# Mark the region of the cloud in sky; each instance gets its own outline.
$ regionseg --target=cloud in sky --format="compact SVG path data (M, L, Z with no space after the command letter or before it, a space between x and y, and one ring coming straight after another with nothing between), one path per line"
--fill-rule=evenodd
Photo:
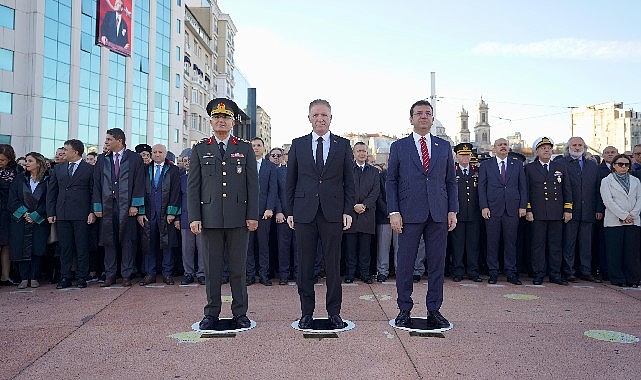
M568 38L550 39L525 43L486 42L476 45L473 49L473 53L481 55L526 56L543 58L562 59L591 60L593 59L602 60L609 60L616 61L620 60L635 61L641 61L641 42L635 41L601 41Z

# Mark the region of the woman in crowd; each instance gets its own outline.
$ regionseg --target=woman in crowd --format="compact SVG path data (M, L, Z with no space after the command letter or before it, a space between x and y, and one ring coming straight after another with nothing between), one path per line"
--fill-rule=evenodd
M45 254L50 228L46 215L46 191L48 167L46 158L39 153L31 152L26 155L26 170L24 175L17 175L10 188L8 204L8 208L13 220L10 225L10 238L11 258L18 262L22 281L17 287L23 289L29 285L34 288L39 286L38 277L40 270L41 257Z
M6 286L14 284L10 277L10 262L9 239L9 227L11 219L11 214L7 207L9 190L10 186L17 174L19 169L15 159L15 152L11 145L5 144L0 144L0 261L2 269L1 272L0 285Z
M619 154L613 158L611 169L612 173L602 180L600 190L605 208L604 223L606 254L610 281L613 285L638 287L641 276L641 264L640 245L641 221L640 217L641 205L641 183L638 178L630 175L631 161L627 155Z

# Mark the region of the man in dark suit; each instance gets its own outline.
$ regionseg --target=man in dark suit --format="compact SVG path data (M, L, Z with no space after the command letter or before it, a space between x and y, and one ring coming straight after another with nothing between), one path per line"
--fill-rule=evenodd
M376 220L375 216L377 199L380 193L380 175L378 169L367 163L367 146L362 142L357 142L353 148L354 161L353 170L355 189L355 203L350 213L352 217L352 226L344 233L346 270L345 283L353 283L358 268L360 278L367 284L373 283L370 273L371 241L376 231Z
M72 138L64 143L65 156L68 163L55 165L50 171L49 183L47 189L47 209L48 221L56 226L59 240L61 268L61 278L56 288L61 289L71 286L71 269L73 262L74 250L77 257L76 280L77 288L83 288L87 286L86 278L89 273L89 245L88 241L89 229L88 225L95 222L95 216L92 211L91 206L94 167L83 160L84 144L80 141Z
M287 285L290 277L290 269L293 269L292 274L293 278L297 278L298 274L298 268L297 245L295 235L295 231L291 229L287 223L286 207L287 197L286 189L287 165L281 163L284 151L280 148L274 148L270 153L270 158L275 164L278 163L277 172L277 181L278 189L275 213L275 221L277 242L278 258L279 285Z
M439 311L443 301L443 288L447 233L456 227L458 207L458 194L453 157L450 143L429 133L434 120L432 105L427 100L419 100L410 107L410 122L413 126L413 133L391 144L390 151L388 173L386 178L387 204L392 229L399 234L399 244L396 275L399 313L395 320L396 325L408 327L412 324L410 314L413 304L411 296L413 289L413 270L421 235L424 239L428 276L428 287L426 302L429 324L435 328L444 328L450 325Z
M455 229L450 232L452 251L452 278L456 283L461 281L467 269L467 277L474 282L480 282L479 271L479 241L481 217L478 196L478 169L470 164L472 152L470 143L461 143L453 147L457 157L456 174L458 186L459 213L457 215L457 224Z
M595 233L598 244L598 255L593 255L593 266L597 268L596 282L600 282L608 280L608 272L607 257L605 251L605 241L603 221L605 210L605 206L601 198L600 189L601 181L611 173L611 168L612 162L615 156L618 155L618 148L611 146L606 146L602 152L602 161L597 167L598 183L599 191L597 191L598 200L596 212L597 212L597 221L595 225Z
M581 137L571 137L566 146L566 153L561 160L566 166L571 185L573 202L572 219L565 224L564 231L563 259L562 274L568 282L576 282L575 274L575 254L578 242L579 256L579 268L577 277L587 281L595 281L592 272L592 234L597 215L596 210L599 201L600 183L598 176L596 161L585 159L585 143Z
M525 173L528 185L528 201L526 219L532 223L531 232L531 264L534 277L533 285L541 285L546 272L546 247L548 250L547 270L549 274L550 282L562 285L568 285L568 281L561 276L562 256L562 238L563 224L569 222L572 218L572 190L565 166L562 162L550 160L553 147L553 141L546 137L541 137L534 142L533 149L537 155L536 159L525 167Z
M194 234L202 234L202 243L206 282L207 304L204 309L204 317L199 325L201 330L217 329L221 307L221 285L224 258L228 261L232 298L231 308L236 328L250 328L251 322L247 316L248 300L246 285L246 268L248 237L249 232L258 229L258 209L259 191L257 167L254 153L249 142L230 135L235 123L235 117L239 114L237 103L225 98L216 98L208 103L207 108L213 132L213 136L200 142L193 147L190 159L190 170L188 178L188 208L190 227Z
M527 184L522 163L518 160L508 158L509 149L507 139L500 138L495 141L493 148L495 157L482 161L479 170L479 206L486 225L487 245L487 262L489 273L489 284L496 284L499 271L499 250L501 235L503 236L504 256L504 269L508 282L517 285L521 284L516 266L516 246L519 218L526 215L527 195Z
M146 214L138 217L138 223L143 228L148 228L148 250L144 252L145 276L139 285L144 286L156 282L158 258L161 257L163 282L168 285L174 285L172 274L174 263L171 248L178 245L177 231L174 227L173 223L181 209L180 190L180 177L178 167L167 160L167 151L165 145L157 144L152 147L152 162L146 169L145 181L146 185Z
M254 232L249 232L249 240L247 254L247 276L246 283L248 286L255 283L255 277L257 271L260 283L266 286L271 286L272 282L269 278L269 239L271 222L276 204L278 188L277 179L277 168L271 161L263 157L265 152L264 141L259 137L255 137L251 142L255 157L254 162L258 169L259 193L259 216L258 229ZM258 254L258 268L256 268L256 251Z
M342 293L340 275L340 259L342 231L350 228L353 219L349 214L354 205L354 189L352 153L349 141L330 132L329 128L332 118L330 105L326 100L318 99L310 102L308 118L313 128L312 133L293 140L288 156L288 166L286 186L287 198L286 212L288 225L295 230L298 247L299 274L297 281L302 313L298 326L302 329L308 329L312 327L315 304L314 279L314 265L319 237L323 249L325 265L327 290L326 305L330 323L336 329L343 328L345 324L339 315L342 301Z
M121 247L121 274L123 278L122 286L132 286L131 277L135 268L134 243L137 233L137 225L136 216L145 214L144 203L145 186L144 179L144 166L140 155L126 148L124 132L119 127L107 130L105 146L110 153L104 155L100 155L94 169L93 194L92 200L94 213L97 217L102 218L101 227L101 242L105 250L104 262L106 278L100 287L108 287L114 284L117 267L117 251Z
M114 11L107 12L104 17L101 26L101 43L106 46L110 44L114 44L124 48L125 50L129 50L129 31L126 23L123 17L124 6L122 0L116 0L114 4Z

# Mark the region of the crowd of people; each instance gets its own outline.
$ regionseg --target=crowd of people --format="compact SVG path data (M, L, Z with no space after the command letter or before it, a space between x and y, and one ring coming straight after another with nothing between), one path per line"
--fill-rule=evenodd
M109 287L121 276L123 286L130 286L136 277L140 286L155 283L159 274L166 285L173 285L175 276L181 276L180 285L205 284L202 236L191 231L186 202L192 149L185 149L177 158L162 145L138 145L134 153L126 148L124 132L116 128L108 130L103 154L85 153L82 141L67 140L51 161L35 151L18 158L10 145L0 144L0 238L2 274L1 284L36 288L43 279L57 284L58 289L75 285L82 288L95 281ZM477 157L469 143L458 144L453 151L458 197L457 224L447 235L446 276L457 282L464 280L497 283L502 272L509 283L521 285L520 275L529 274L533 284L541 284L547 275L551 283L563 285L580 280L596 282L609 281L614 285L638 287L641 277L641 182L641 144L620 155L615 147L605 147L601 157L589 155L581 137L571 137L563 154L552 158L553 141L543 136L532 146L536 157L527 164L524 156L510 151L506 139L495 140L492 156ZM340 247L316 243L311 275L314 282L326 275L324 258L339 251L341 281L383 282L396 273L399 233L408 233L394 227L394 214L388 211L387 163L375 163L365 144L360 141L351 147L354 188L350 227L343 230ZM296 235L288 222L287 189L289 151L276 147L266 154L263 140L259 136L250 141L256 163L259 191L257 228L249 231L245 286L257 283L270 287L273 280L284 286L299 276ZM412 276L418 282L429 270L423 238L419 240ZM220 283L229 283L227 256L221 270ZM201 175L208 162L198 159Z

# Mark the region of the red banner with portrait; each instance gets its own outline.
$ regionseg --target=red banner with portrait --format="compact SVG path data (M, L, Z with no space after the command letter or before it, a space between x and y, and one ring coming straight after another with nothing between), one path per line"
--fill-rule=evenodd
M131 32L133 29L132 4L132 0L97 0L97 19L96 44L104 46L117 53L126 56L131 56Z

